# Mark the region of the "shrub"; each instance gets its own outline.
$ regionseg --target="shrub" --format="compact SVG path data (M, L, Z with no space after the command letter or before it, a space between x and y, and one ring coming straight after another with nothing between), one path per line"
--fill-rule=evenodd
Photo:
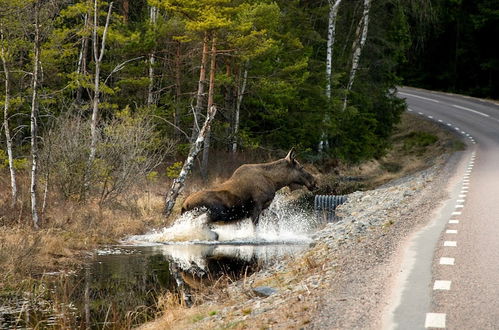
M100 203L114 199L123 194L133 185L137 185L146 180L148 175L163 159L167 155L173 151L173 144L171 140L159 136L150 120L144 114L132 115L127 109L118 113L115 118L104 124L100 127L96 156L92 164L88 164L90 145L90 121L69 115L59 118L54 127L44 139L45 143L42 153L41 160L45 174L50 173L51 182L66 199L76 199L83 201L89 198L98 198Z

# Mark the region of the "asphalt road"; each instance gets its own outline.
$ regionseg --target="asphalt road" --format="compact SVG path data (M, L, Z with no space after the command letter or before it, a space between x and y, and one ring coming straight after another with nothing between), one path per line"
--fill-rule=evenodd
M413 329L436 328L459 329L499 329L499 105L477 99L410 88L399 88L399 96L406 99L411 112L437 122L460 134L468 146L455 173L444 189L448 190L449 198L435 211L429 224L411 237L407 242L394 289L392 302L384 317L383 327L393 329Z

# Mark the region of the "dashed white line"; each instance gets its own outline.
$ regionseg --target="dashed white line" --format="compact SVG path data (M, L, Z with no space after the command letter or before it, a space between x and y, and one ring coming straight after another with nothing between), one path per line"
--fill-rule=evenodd
M441 257L440 260L440 264L443 265L454 265L455 263L455 258L445 257Z
M464 198L468 195L464 194L459 194L459 195L460 198Z
M443 122L440 118L438 121L438 122L442 123Z
M456 230L451 229L447 229L446 232L448 234L457 234L458 231Z
M447 123L446 122L447 126L452 126L452 124L451 123Z
M428 313L426 314L425 323L425 328L445 328L446 326L446 314L444 313Z
M459 220L451 220L453 219L449 220L449 224L458 224L459 222Z
M450 290L451 286L451 281L445 280L435 280L433 288L433 290Z
M456 204L455 208L464 208L464 205L460 204Z
M456 212L452 212L452 215L461 215L462 212L458 211L454 211Z
M416 95L402 92L397 92L400 94L422 99L430 101L437 103L440 103L440 101L433 99L428 98Z
M423 113L422 112L418 112L418 114L423 115Z
M450 247L455 247L457 246L457 242L455 241L444 241L444 242L443 246Z
M490 117L490 116L484 113L468 108L457 105L452 105L453 107L463 110L475 113L482 116L486 117Z

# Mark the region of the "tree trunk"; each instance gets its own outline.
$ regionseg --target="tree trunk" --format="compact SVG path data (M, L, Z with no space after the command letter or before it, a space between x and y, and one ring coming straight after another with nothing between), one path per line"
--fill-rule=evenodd
M113 2L110 2L104 30L101 42L101 48L99 53L97 32L98 24L98 8L97 4L98 0L94 0L94 15L93 38L93 47L95 66L94 81L94 85L93 108L91 122L91 142L89 159L88 164L90 167L95 158L97 141L97 128L99 112L100 94L100 68L104 54L106 37L113 4Z
M11 179L11 197L12 195L11 205L15 206L17 199L17 187L16 172L14 166L13 160L12 139L10 132L8 119L9 121L10 95L10 76L3 42L4 40L3 30L0 28L1 45L0 54L3 65L5 82L4 116L3 123L5 133L8 158L10 175Z
M347 89L344 100L343 109L344 110L346 109L348 94L352 88L357 70L358 69L359 61L363 47L364 47L367 37L369 21L369 13L371 4L371 0L364 0L364 8L362 17L359 23L359 31L362 25L362 32L360 35L358 40L356 40L352 57L352 67L350 73Z
M181 91L181 44L178 40L177 43L175 61L175 101L174 122L175 128L180 127L180 113ZM173 131L175 132L174 135L177 138L179 134L178 128Z
M154 87L154 74L155 56L154 51L152 51L149 56L149 85L148 90L147 105L150 106L154 104L154 93L153 95ZM150 9L150 22L155 30L157 14L157 9L155 6L151 6Z
M87 13L84 20L84 34L82 38L82 43L80 51L77 72L80 76L87 73L87 64L88 42L89 39L87 35L87 31L89 26L89 14ZM83 87L79 86L77 90L76 98L76 102L80 105L82 102Z
M194 120L191 141L195 140L197 136L199 131L198 122L199 116L203 108L204 88L206 77L206 66L208 55L208 34L206 31L203 41L202 60L201 58L200 74L198 84L198 88L196 100L196 105L194 111Z
M247 83L248 70L249 66L249 60L245 65L243 76L242 85L238 86L236 106L235 111L234 120L233 133L233 137L232 152L236 154L237 148L237 136L239 131L240 113L240 109L245 91Z
M39 69L40 49L39 5L38 0L35 4L35 30L34 51L32 85L32 97L30 121L31 141L31 181L30 186L31 206L31 210L33 225L35 229L39 229L39 220L37 208L37 181L38 159L38 145L37 141L38 133L38 125L37 121L38 115L38 79Z
M187 158L183 165L183 166L179 175L176 179L174 179L171 187L165 199L165 205L164 214L167 218L171 213L179 194L181 193L184 187L185 181L191 170L193 166L196 157L201 149L203 145L206 134L210 129L211 122L215 116L217 109L214 105L209 110L205 121L203 126L200 131L196 139L192 144Z
M325 90L328 103L328 107L324 116L323 123L329 122L330 118L331 83L332 73L333 51L334 47L335 35L335 30L338 10L342 0L329 0L328 32L327 36L326 73L326 86ZM319 144L319 152L321 152L328 147L328 137L324 129L321 135L321 140Z
M330 101L331 97L331 82L332 70L333 50L335 39L335 29L337 17L338 10L342 0L329 0L329 7L328 30L327 48L326 63L326 96Z
M210 69L209 88L208 95L207 112L209 112L213 104L214 90L215 81L216 61L216 38L214 35L212 39L211 58ZM209 128L206 133L204 144L203 155L201 169L201 174L204 180L206 181L208 177L209 153L210 151L210 139L211 131Z

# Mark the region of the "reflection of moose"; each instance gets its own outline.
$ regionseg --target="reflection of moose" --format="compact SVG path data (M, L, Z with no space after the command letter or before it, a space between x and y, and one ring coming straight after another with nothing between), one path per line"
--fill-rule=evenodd
M182 213L193 209L205 207L208 211L209 221L236 221L250 216L255 226L259 220L260 213L270 205L277 191L286 186L293 188L304 185L310 190L316 189L316 179L302 167L295 159L295 154L293 148L285 158L273 162L258 164L246 164L239 167L227 181L213 188L197 192L189 196L182 205Z

